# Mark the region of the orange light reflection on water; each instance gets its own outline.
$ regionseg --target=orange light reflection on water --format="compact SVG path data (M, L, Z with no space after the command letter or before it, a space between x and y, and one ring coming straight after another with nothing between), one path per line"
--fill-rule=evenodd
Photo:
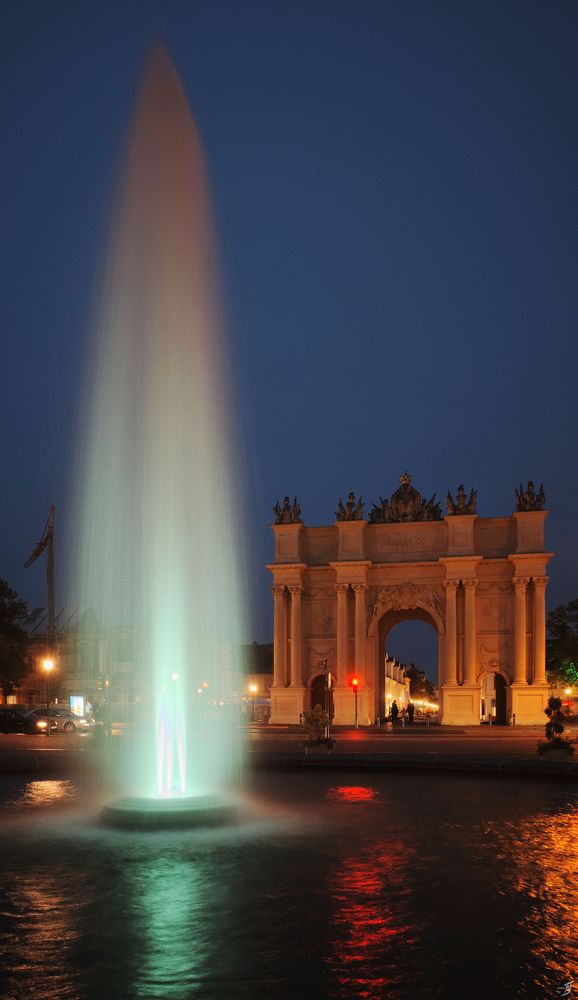
M564 812L535 816L519 824L509 845L511 854L511 889L524 895L530 906L524 922L532 940L532 951L552 973L557 983L578 981L578 808Z

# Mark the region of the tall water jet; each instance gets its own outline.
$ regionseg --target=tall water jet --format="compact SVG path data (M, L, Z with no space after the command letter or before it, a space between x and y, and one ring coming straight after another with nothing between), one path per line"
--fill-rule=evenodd
M201 142L176 72L163 46L157 46L149 57L130 134L108 256L96 334L77 482L78 534L75 547L73 585L76 607L94 612L104 644L128 635L135 652L135 692L140 723L131 754L125 754L125 787L132 795L159 802L218 792L232 786L239 768L241 747L219 687L219 677L230 664L230 650L244 640L242 529L239 516L240 492L219 301L214 238ZM81 634L79 655L89 644Z

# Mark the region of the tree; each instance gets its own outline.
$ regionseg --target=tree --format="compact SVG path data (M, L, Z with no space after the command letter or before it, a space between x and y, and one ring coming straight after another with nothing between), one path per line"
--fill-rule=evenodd
M428 679L424 671L420 671L413 663L408 666L404 666L405 675L410 678L410 696L413 698L421 698L429 699L433 697L435 691L434 687Z
M574 754L574 749L569 742L562 737L565 727L561 699L556 697L550 697L548 703L548 707L545 711L548 721L545 728L546 741L538 746L538 753L542 755L551 750L564 750L570 755Z
M578 597L567 604L559 606L549 613L547 620L548 636L546 646L546 663L550 680L560 683L574 685L578 684Z
M18 624L28 613L28 606L5 581L0 578L0 687L5 697L10 694L28 672L28 635Z

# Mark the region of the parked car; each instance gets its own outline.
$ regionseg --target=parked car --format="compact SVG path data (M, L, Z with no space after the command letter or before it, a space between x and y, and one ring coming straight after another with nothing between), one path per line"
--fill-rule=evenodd
M59 706L51 706L50 711L51 731L63 732L67 734L73 734L76 730L85 731L95 725L85 718L77 715L69 710ZM32 713L39 721L41 728L46 728L47 708L34 709Z
M23 708L12 706L0 706L0 733L6 734L11 733L33 734L37 735L43 732L46 728L46 720L42 721L33 713ZM56 724L53 725L51 719L51 732L56 730Z

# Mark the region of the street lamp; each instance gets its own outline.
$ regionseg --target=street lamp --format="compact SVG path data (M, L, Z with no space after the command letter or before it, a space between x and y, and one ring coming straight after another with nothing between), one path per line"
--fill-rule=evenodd
M249 684L249 690L252 696L251 703L251 722L255 722L255 695L258 689L257 684Z
M355 728L358 729L359 728L358 719L358 695L359 679L357 676L353 676L351 683L353 688L354 693L355 705Z
M42 668L44 669L46 676L46 692L47 714L47 722L46 735L50 736L50 707L49 682L50 672L55 668L54 660L50 658L45 658L42 663Z

